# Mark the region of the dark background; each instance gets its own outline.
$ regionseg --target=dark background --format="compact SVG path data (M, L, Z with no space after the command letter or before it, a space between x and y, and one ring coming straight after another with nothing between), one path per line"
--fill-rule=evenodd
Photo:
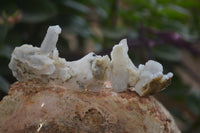
M59 38L57 45L61 57L65 58L69 61L78 59L89 52L94 51L98 54L104 55L109 54L113 45L118 43L122 38L127 38L130 50L129 55L136 66L150 59L156 60L163 64L165 73L170 71L174 73L172 84L165 90L160 93L155 95L166 107L172 114L175 118L178 125L183 132L188 133L196 133L200 132L200 1L198 0L111 0L17 0L13 1L7 0L1 0L0 3L0 101L8 92L10 84L16 81L8 68L8 64L10 60L11 54L14 48L25 43L40 46L49 25L59 25L62 29L62 33Z

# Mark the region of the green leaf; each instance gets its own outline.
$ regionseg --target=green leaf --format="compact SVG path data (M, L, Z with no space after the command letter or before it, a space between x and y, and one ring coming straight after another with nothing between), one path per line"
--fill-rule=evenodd
M9 89L9 84L7 80L1 76L0 77L0 88L3 92L8 93Z
M2 0L1 0L0 9L0 13L4 12L5 13L9 16L13 14L13 13L17 11L15 10L18 10L18 6L17 5L14 1Z
M106 28L102 30L104 36L110 39L118 39L123 37L127 35L128 31L125 29L112 29Z
M187 97L187 103L189 107L192 111L194 114L198 115L200 112L200 103L199 105L200 101L200 96L193 94L189 94Z
M64 2L65 6L69 7L73 9L81 12L87 14L91 11L90 10L88 7L81 3L76 1L70 0L68 0Z
M175 5L170 5L166 6L160 9L162 10L158 11L162 14L166 15L169 19L175 19L182 20L186 20L190 18L190 12L186 9L182 7Z
M42 22L54 16L56 13L57 12L54 4L49 1L43 1L45 0L38 1L40 0L34 0L36 1L31 0L31 1L24 2L22 6L22 22L33 23L37 23Z
M10 59L11 55L11 54L13 50L10 45L3 45L0 49L0 55L1 57L5 57L9 59Z
M71 22L67 27L66 25L63 29L63 32L69 32L78 34L82 36L83 37L89 37L91 34L89 27L86 21L81 17L76 16L71 18Z
M4 24L0 24L0 43L3 42L7 34L9 27L9 26Z
M96 11L100 17L104 19L108 18L108 14L107 13L103 8L99 7L95 9L97 10Z
M195 8L199 9L200 5L200 2L197 0L185 0L183 1L179 1L178 4L183 7L194 9Z
M173 46L167 45L162 45L158 46L155 46L153 50L154 55L158 58L174 62L177 62L181 60L181 53L179 49Z

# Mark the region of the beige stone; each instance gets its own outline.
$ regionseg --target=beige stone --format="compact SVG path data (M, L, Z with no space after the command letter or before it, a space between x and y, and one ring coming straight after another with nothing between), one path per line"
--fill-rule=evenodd
M87 91L79 92L72 88L68 89L65 87L52 84L46 84L29 81L27 82L15 82L10 88L9 95L3 98L3 99L0 103L0 133L72 133L178 133L180 132L176 125L174 120L167 110L152 96L140 97L136 92L128 91L118 93L113 91L110 87L110 82L105 83L105 87L100 90L101 91L95 92Z

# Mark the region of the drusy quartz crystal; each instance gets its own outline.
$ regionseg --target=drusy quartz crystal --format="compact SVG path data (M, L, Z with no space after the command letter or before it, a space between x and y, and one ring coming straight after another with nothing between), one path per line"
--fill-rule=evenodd
M66 86L66 88L73 88L78 91L99 91L102 87L106 81L111 81L112 89L117 92L122 92L128 89L132 91L136 91L140 96L142 96L158 92L162 90L168 86L173 75L171 72L165 75L163 73L163 68L161 64L153 60L149 60L145 65L141 65L137 68L130 59L128 55L128 47L126 39L124 39L118 44L114 46L111 55L111 59L107 56L100 56L90 53L85 56L79 60L70 62L65 60L64 58L60 58L56 45L58 37L61 32L61 28L57 25L58 26L50 26L47 31L47 33L42 43L40 48L27 44L25 44L19 47L16 47L12 54L11 60L9 64L9 68L11 69L14 76L20 81L25 81L34 80L45 83L50 83L59 85Z

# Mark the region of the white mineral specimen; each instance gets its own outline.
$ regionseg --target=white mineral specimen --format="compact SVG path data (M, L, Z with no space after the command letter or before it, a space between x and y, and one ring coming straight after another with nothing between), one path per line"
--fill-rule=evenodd
M163 75L163 68L161 64L155 61L151 60L150 60L144 65L139 65L138 72L138 79L136 85L134 86L137 93L142 96L148 94L155 93L159 91L160 91L166 87L170 84L170 80L173 76L172 72L165 75Z
M134 90L141 96L153 93L160 91L169 85L171 79L173 75L172 73L168 73L167 75L163 75L163 68L161 64L155 61L150 60L144 65L139 65L139 68L137 69L130 59L128 55L128 49L127 42L124 38L119 44L114 46L112 51L111 54L112 61L111 62L111 79L110 79L112 86L113 89L118 92L121 92L125 90L129 87L135 87L133 88L129 88L130 90Z
M137 69L132 62L129 57L127 51L128 53L128 48L126 39L123 39L119 44L114 46L112 51L111 54L112 61L111 62L111 81L110 79L113 88L115 91L120 92L126 90L128 86L129 81L131 85L135 85L134 84L136 81Z
M145 65L141 65L137 69L130 59L128 55L128 48L127 44L126 39L122 40L119 44L114 46L111 55L111 62L108 56L98 56L93 53L90 53L81 59L76 61L68 62L64 59L59 57L59 54L56 45L58 38L58 36L61 32L61 28L58 26L50 26L40 48L25 44L20 47L16 47L13 53L9 66L13 74L19 81L36 80L41 82L62 85L68 88L73 88L79 91L87 90L92 91L97 91L102 88L105 81L111 81L112 87L116 92L121 92L129 89L132 91L136 91L140 96L146 95L157 92L163 89L168 86L173 75L172 73L168 73L167 75L163 75L163 69L161 64L152 60L148 61Z
M89 54L85 56L81 59L76 61L68 62L67 61L67 65L72 73L72 78L66 84L66 86L73 86L73 88L78 88L82 90L85 89L96 91L102 87L105 81L107 81L109 74L110 64L110 60L108 56L98 56L93 53L89 53Z
M25 44L20 47L16 47L14 51L10 62L9 67L12 71L13 75L20 81L34 80L41 81L45 83L50 82L56 84L69 86L67 87L71 88L75 88L80 91L86 89L93 90L97 90L101 88L101 87L108 78L109 74L108 74L110 66L110 60L108 56L97 56L93 53L90 53L78 61L68 62L64 59L59 57L58 51L56 48L56 43L58 39L58 35L62 32L59 26L50 26L40 48L34 47L30 45Z
M55 26L50 26L47 31L47 33L41 45L41 52L48 54L49 53L56 48L56 44L58 40L58 36L61 32L61 28L57 25Z

